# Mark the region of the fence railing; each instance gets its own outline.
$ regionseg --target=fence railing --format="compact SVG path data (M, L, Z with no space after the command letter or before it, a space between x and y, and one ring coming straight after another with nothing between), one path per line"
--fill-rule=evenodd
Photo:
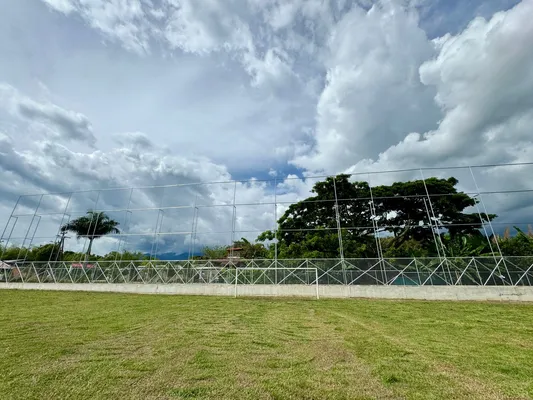
M217 260L167 261L109 261L85 262L24 262L2 263L0 270L0 282L75 283L191 284L195 283L214 284L273 284L368 285L414 285L419 286L434 285L521 286L533 286L533 257L478 257L462 258L451 258L340 259Z

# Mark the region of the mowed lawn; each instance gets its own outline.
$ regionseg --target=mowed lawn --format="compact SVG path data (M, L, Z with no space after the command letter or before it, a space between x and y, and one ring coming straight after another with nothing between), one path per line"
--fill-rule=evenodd
M339 300L262 299L21 291L1 290L0 295L0 399L411 399L533 399L533 305L499 303Z

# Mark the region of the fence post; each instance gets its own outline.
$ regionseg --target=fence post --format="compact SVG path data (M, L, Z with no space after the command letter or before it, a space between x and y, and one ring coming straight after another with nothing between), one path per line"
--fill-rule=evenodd
M235 298L237 297L237 293L238 277L238 269L236 266L235 271L235 285L234 296Z
M319 290L318 273L318 268L313 269L315 270L316 287L316 296L318 300L319 298Z

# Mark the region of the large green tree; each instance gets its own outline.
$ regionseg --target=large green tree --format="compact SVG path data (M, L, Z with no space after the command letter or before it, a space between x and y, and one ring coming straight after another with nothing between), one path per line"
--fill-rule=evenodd
M119 223L111 218L103 212L88 211L87 214L72 221L62 227L62 231L70 231L76 234L77 239L84 238L89 239L89 244L85 256L86 260L91 255L92 247L94 240L95 240L109 234L117 234L121 232L118 228Z
M480 214L463 212L466 208L475 206L478 200L465 193L457 191L456 187L458 180L452 177L447 179L432 178L403 182L397 182L387 186L380 186L373 189L378 226L383 230L392 233L396 239L396 245L400 245L407 240L414 239L427 248L434 244L434 232L441 234L446 230L451 239L466 235L479 236L482 222L488 222L497 216L493 214Z
M389 251L393 253L407 242L412 243L411 247L430 254L435 253L435 235L442 236L445 232L453 239L462 235L479 236L483 222L493 219L496 215L483 215L481 219L478 213L464 213L465 209L476 205L477 200L464 193L457 191L456 186L458 182L456 178L442 179L434 178L397 183L370 188L367 182L349 182L349 175L339 175L315 184L312 191L315 195L291 205L279 220L277 233L269 231L263 233L258 237L259 241L278 240L278 253L280 258L335 258L339 256L339 241L338 232L339 224L342 237L342 243L345 257L375 257L377 253L376 232L377 236L392 235L387 245Z
M312 190L313 196L291 205L279 220L277 235L279 257L284 258L338 258L339 252L338 224L342 232L343 248L347 257L371 257L375 255L375 240L373 236L370 201L370 189L367 182L349 182L349 175L339 175L316 183ZM274 240L276 235L271 230L263 233L258 237L258 241Z

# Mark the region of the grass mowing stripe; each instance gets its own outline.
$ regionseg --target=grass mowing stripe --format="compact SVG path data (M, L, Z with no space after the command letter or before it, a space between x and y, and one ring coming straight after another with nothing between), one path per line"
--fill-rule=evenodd
M492 398L524 399L533 398L532 305L508 304L362 300L313 300L230 298L58 292L0 291L0 391L2 399L30 399L53 398L89 399L123 398L128 399L405 399Z

